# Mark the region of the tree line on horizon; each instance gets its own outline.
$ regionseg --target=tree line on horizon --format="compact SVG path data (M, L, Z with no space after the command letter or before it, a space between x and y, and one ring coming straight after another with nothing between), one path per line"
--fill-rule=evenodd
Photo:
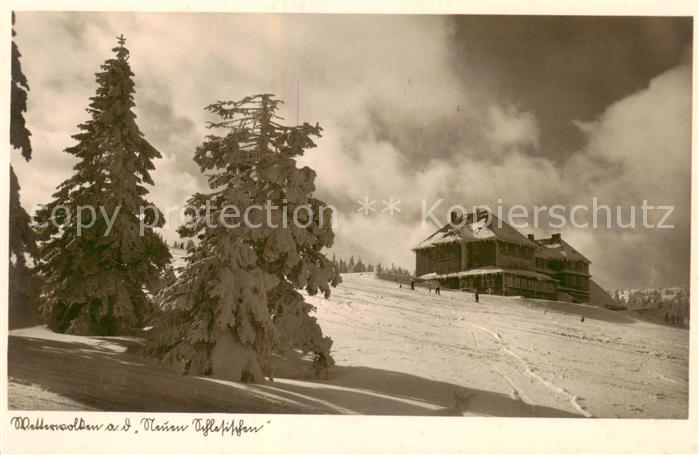
M347 260L342 258L338 259L334 253L331 260L338 273L370 273L385 274L410 276L411 275L410 271L401 267L397 267L392 262L390 267L384 267L380 261L375 266L373 263L369 262L365 264L359 255L355 261L354 254Z
M74 145L64 151L78 159L72 175L58 186L49 203L40 208L33 220L20 205L19 184L11 166L10 219L10 285L11 317L37 309L48 326L56 332L83 335L147 334L146 353L188 374L216 376L250 383L274 377L272 357L298 351L312 354L317 368L332 366L331 339L324 335L301 291L327 296L341 280L336 267L322 252L333 245L334 235L327 211L312 210L305 228L289 223L288 229L241 227L212 227L191 216L177 231L187 252L186 265L175 275L168 246L159 232L164 219L158 211L140 213L140 208L153 206L147 199L159 151L145 139L136 122L133 79L125 37L119 36L111 55L96 73L97 89L87 108L89 119L78 126ZM284 200L291 214L297 206L319 207L325 203L313 196L316 173L308 167L296 167L296 159L313 147L323 128L316 124L284 125L277 112L282 101L269 94L255 94L236 101L218 101L205 108L216 119L207 125L211 132L196 149L192 157L208 180L209 191L192 195L186 204L191 207L236 205L242 209L270 200L277 204ZM28 161L31 157L30 134L24 120L29 85L21 70L19 49L12 40L11 145ZM94 226L78 234L76 218L52 209L61 206L74 210L80 206L104 207L108 213L117 213L111 227L98 217ZM145 231L138 232L144 216ZM146 324L154 328L142 333Z
M632 310L657 310L659 316L667 323L673 325L684 326L689 323L690 313L690 298L689 289L683 287L667 288L631 289L619 289L611 291L610 295L614 301L618 306Z

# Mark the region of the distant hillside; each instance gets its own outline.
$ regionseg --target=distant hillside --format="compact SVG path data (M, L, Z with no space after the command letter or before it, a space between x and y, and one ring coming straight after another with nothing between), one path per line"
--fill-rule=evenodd
M635 310L642 315L654 319L658 319L670 324L684 326L688 326L689 322L689 293L687 288L681 287L666 287L668 288L615 290L610 293L612 300L619 305L631 310Z

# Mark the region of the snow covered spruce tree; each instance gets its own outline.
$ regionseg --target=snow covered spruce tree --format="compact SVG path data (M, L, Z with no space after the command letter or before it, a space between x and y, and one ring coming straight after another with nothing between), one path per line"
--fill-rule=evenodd
M154 168L152 161L161 154L145 140L135 121L133 75L128 60L129 56L124 37L120 36L112 58L105 61L96 77L98 88L87 110L91 118L77 128L81 131L72 137L78 142L65 151L78 159L74 175L58 186L52 201L39 211L36 218L38 232L42 241L40 270L45 274L42 312L49 326L56 331L77 334L117 334L139 325L151 306L145 288L158 280L159 275L170 261L170 255L166 245L150 226L163 226L163 216L145 197L148 192L144 184L153 185L150 173ZM87 225L92 218L96 222L90 227L81 227L81 223Z
M38 254L34 233L30 225L30 217L20 203L20 184L12 166L10 166L9 236L9 246L10 260L8 272L9 284L10 321L11 326L31 321L35 316L39 290L38 278L34 272L27 264L27 255L35 259ZM20 52L13 39L11 46L11 92L10 143L13 148L19 150L23 158L29 162L31 158L32 149L30 139L31 134L26 126L24 115L27 109L27 101L29 86L20 64ZM13 26L15 21L14 11L12 15ZM13 27L12 36L16 34Z
M210 135L196 151L194 159L208 178L211 193L194 195L188 202L191 218L179 231L183 237L196 237L199 241L187 258L187 263L176 283L159 295L166 315L152 350L165 361L180 366L185 373L201 375L209 374L237 381L251 382L273 377L271 358L273 352L284 354L295 349L315 355L315 366L320 369L333 363L330 354L331 340L323 335L316 319L310 315L315 308L306 302L298 290L305 289L311 296L321 292L327 297L340 278L321 250L333 243L332 213L323 202L313 197L315 172L308 167L296 168L296 158L314 146L313 137L320 137L321 128L307 123L293 127L281 125L275 113L281 101L266 93L232 102L217 102L206 109L221 118L208 126L222 131L220 136ZM209 206L209 216L204 216L202 209ZM198 217L192 208L202 208Z

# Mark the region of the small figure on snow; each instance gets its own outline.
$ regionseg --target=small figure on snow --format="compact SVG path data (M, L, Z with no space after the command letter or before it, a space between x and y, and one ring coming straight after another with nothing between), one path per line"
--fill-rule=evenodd
M584 314L581 318L581 322L584 322L585 321L585 317Z
M479 293L477 287L475 290L475 302L478 303L479 301Z
M414 278L411 277L410 282L410 286L411 290L415 290L415 282Z
M435 287L435 294L437 295L441 295L440 290L440 285L438 282Z

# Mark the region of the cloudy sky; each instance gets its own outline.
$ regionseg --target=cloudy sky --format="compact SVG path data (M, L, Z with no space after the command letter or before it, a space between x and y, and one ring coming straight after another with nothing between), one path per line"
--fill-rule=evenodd
M121 13L53 13L19 12L15 28L24 71L31 87L27 117L35 158L26 164L15 153L12 160L22 184L22 203L28 208L48 201L56 185L70 175L74 160L62 150L72 144L76 126L87 118L85 108L95 89L94 75L122 32L126 37L137 87L136 100L139 125L147 138L164 156L157 163L151 197L160 207L181 206L193 192L205 190L205 181L191 157L206 133L204 106L218 99L237 99L253 93L271 92L286 101L282 114L288 122L320 122L324 136L302 161L317 171L318 196L340 209L335 250L339 256L360 255L366 261L415 267L411 248L436 228L421 223L421 199L431 206L441 199L445 200L434 213L442 220L449 205L533 206L591 204L592 197L609 206L622 205L625 223L634 204L639 216L641 203L675 206L669 221L675 229L571 228L560 229L565 239L592 260L592 273L599 283L610 288L683 284L689 283L691 112L691 18L635 18L499 16L372 16ZM364 217L356 203L367 196L378 210ZM381 201L399 199L401 211L390 217ZM169 241L175 239L175 222L164 230ZM522 230L543 236L553 231L545 228Z

